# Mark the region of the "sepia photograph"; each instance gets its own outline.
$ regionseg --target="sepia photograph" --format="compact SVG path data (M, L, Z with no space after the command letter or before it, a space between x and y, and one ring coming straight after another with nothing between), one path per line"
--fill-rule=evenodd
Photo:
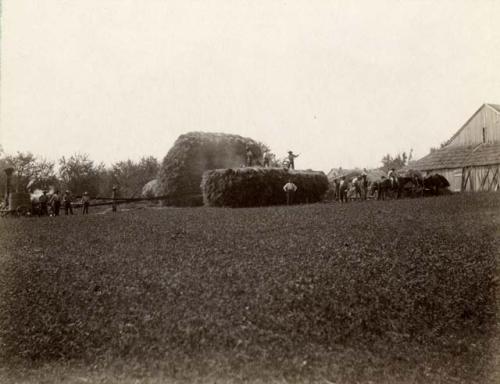
M500 384L500 0L0 0L0 384Z

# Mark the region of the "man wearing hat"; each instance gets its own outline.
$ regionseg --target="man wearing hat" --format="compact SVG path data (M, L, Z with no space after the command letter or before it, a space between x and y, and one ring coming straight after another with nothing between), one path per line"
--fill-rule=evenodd
M252 166L253 164L253 158L254 156L252 151L249 146L246 146L246 166Z
M82 214L88 214L89 212L90 198L88 194L88 192L84 192L84 193L82 197L82 201L83 207Z
M296 154L298 155L293 154L293 152L292 151L288 151L288 168L295 169L294 166L294 159L298 157L300 155Z
M264 150L263 161L263 166L265 167L269 167L270 165L270 160L271 156L268 148Z
M48 198L46 194L48 192L45 190L43 190L43 194L39 197L39 201L40 207L39 216L43 216L44 215L48 216Z
M363 168L363 171L361 175L361 178L363 190L363 199L365 200L367 199L368 183L368 176L366 168Z
M54 215L55 216L59 216L59 214L61 203L60 199L59 190L56 190L50 199L50 203L52 207L52 211Z
M341 203L346 203L348 202L348 198L347 194L349 185L348 186L348 181L347 181L345 176L342 176L340 182L339 186L340 200Z
M114 186L112 188L112 211L113 213L117 212L117 206L116 201L117 193L116 195L117 189L117 188L118 187Z
M388 173L388 177L391 182L391 186L393 189L396 182L396 177L395 168L391 168Z
M289 205L293 203L293 199L294 195L297 190L297 186L289 179L287 183L284 185L283 190L285 191L286 195L286 201L287 205Z
M71 195L69 190L66 190L63 196L63 204L65 212L65 216L66 215L70 214L73 215L73 211L71 201Z

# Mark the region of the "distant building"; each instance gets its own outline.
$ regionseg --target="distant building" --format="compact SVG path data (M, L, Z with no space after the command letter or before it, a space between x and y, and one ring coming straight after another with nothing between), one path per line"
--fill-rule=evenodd
M426 174L438 173L444 176L450 183L450 191L500 191L500 105L492 104L483 104L467 121L446 143L442 148L434 151L417 161L411 163L411 169L419 170Z

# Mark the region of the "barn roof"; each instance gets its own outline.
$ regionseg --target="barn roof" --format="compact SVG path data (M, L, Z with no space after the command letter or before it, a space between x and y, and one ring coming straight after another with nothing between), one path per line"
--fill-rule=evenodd
M475 166L495 164L500 164L500 143L494 143L492 144L482 144L475 148L472 152L468 158L466 162L466 166Z
M488 105L494 109L498 112L500 113L500 105L496 104L486 104Z
M447 169L460 168L468 166L477 166L495 164L500 164L500 143L496 143L492 144L482 144L475 146L458 147L454 146L447 146L433 152L412 164L412 168L418 170L426 170Z
M412 166L412 168L418 170L425 170L442 169L463 167L468 156L475 147L463 147L449 146L434 151L416 162Z

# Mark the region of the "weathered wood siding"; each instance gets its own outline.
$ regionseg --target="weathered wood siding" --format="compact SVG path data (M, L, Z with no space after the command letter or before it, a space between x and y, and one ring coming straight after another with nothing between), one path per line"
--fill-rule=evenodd
M484 166L465 168L463 173L464 183L464 190L468 192L489 191L500 191L500 165L490 165L488 166Z
M457 168L455 169L441 169L429 171L426 171L425 174L426 175L437 173L443 176L447 179L450 184L449 191L457 192L461 192L462 180L462 168Z
M423 174L428 175L437 173L445 177L450 184L449 189L454 192L500 191L500 164L495 165L449 169L442 169L427 171Z
M477 145L483 143L483 127L486 127L486 143L500 142L500 114L490 107L486 105L484 105L461 130L458 134L448 145L453 146L462 146Z

